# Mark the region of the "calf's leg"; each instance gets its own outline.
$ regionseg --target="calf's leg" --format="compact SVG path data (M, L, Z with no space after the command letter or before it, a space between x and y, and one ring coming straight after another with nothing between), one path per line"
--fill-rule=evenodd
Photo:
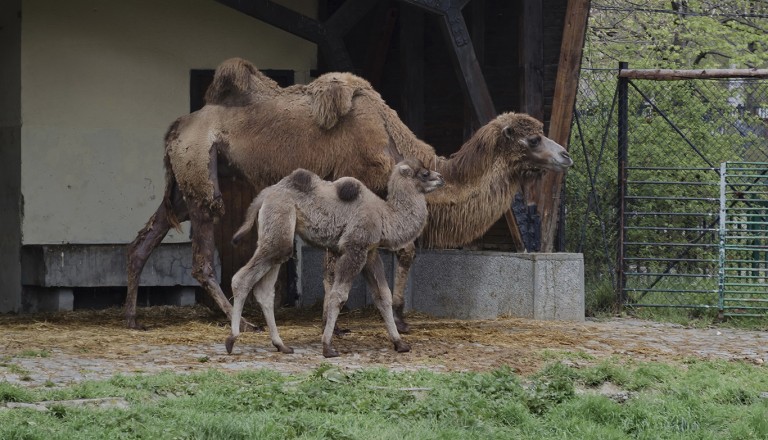
M367 283L372 292L374 302L382 316L389 337L397 352L406 352L410 351L410 346L402 341L393 317L392 298L392 294L387 284L384 268L383 264L377 250L374 249L369 252L366 264L363 269L363 273Z
M282 353L287 354L294 353L293 349L285 345L279 335L274 316L275 283L279 274L280 265L276 265L254 286L254 293L259 304L268 327L272 344Z
M325 328L322 336L323 354L326 357L336 357L340 355L333 346L332 341L337 319L341 309L346 301L355 276L359 273L366 264L367 254L366 249L356 248L343 249L342 255L337 260L335 268L334 282L330 291L326 296L324 303L324 312Z
M412 242L403 248L395 253L397 264L397 269L395 274L393 298L393 305L394 317L397 328L400 333L410 333L410 327L404 319L405 293L409 272L415 257L415 244Z

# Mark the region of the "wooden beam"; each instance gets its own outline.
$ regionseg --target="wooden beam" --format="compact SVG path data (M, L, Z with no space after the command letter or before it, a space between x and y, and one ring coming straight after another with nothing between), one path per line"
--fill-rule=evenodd
M466 102L471 103L475 121L480 125L484 125L496 117L496 111L476 54L474 46L461 11L470 0L437 1L433 0L400 0L406 3L419 7L427 11L441 15L441 26L451 51L452 59L456 68L458 77ZM516 218L510 209L504 215L515 247L519 251L525 250ZM484 5L479 5L473 12L481 11Z
M450 48L452 59L457 70L459 81L467 101L471 102L476 118L480 125L484 125L496 117L496 112L478 61L476 57L471 39L468 32L466 24L460 9L452 8L443 13L441 22L443 31Z
M543 29L543 8L540 0L522 0L522 11L519 22L520 26L519 37L519 60L520 110L539 120L544 121L543 96L544 92ZM527 251L537 251L541 249L540 216L536 210L536 195L542 190L540 179L529 179L520 190L522 197L514 199L512 207L516 217L522 217L518 220L523 224L530 224L531 228L522 228L527 235L521 238ZM531 213L535 218L526 218Z
M400 9L400 64L401 68L400 73L402 79L401 98L401 114L403 121L420 139L424 137L425 98L424 93L424 74L425 70L424 55L424 23L425 19L424 12L416 8L404 4Z
M386 61L392 42L392 38L398 19L398 8L391 5L382 3L384 7L376 13L377 17L381 17L369 32L373 40L369 44L366 63L363 71L364 75L375 89L380 89Z
M346 35L352 28L356 24L380 1L378 0L346 0L334 13L328 20L324 22L324 26L327 30L332 31L340 36Z
M217 2L304 39L318 44L321 53L331 69L341 71L354 71L354 66L342 38L379 0L347 0L327 21L323 23L268 0L216 0Z
M446 1L436 0L400 0L406 3L416 6L433 13L443 15L450 9L456 9L460 11L470 0L450 0Z
M521 87L522 111L539 120L544 120L543 100L544 88L544 66L543 31L544 27L542 1L538 0L523 0L521 23L521 39L520 64L522 76Z
M567 7L554 94L552 114L550 120L549 137L560 144L567 148L578 86L579 73L590 5L590 0L569 0ZM539 194L536 200L542 223L542 239L541 252L553 252L557 227L557 220L563 174L559 173L549 172L542 177Z
M465 97L472 104L475 116L480 124L484 125L496 116L495 109L472 44L461 10L470 0L441 1L433 0L400 0L441 16L441 27L451 50L452 59L457 70L457 75Z
M469 12L468 25L472 44L478 63L482 66L484 62L485 48L485 0L474 0L468 6ZM464 99L464 116L463 139L469 139L481 126L476 117L473 105L468 99Z
M319 44L324 40L325 29L319 22L292 10L268 0L215 0L219 3L252 17L307 40Z
M768 69L754 69L713 69L691 70L661 69L628 69L620 71L619 77L634 79L667 80L690 79L705 79L728 78L768 78Z

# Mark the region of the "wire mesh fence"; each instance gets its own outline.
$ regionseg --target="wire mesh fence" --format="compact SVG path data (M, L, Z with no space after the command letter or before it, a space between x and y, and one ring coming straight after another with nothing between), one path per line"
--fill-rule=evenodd
M669 81L630 79L619 81L618 70L582 70L570 146L577 168L568 173L566 189L566 245L569 251L584 252L588 308L605 308L615 304L617 299L625 305L639 306L702 308L718 308L718 238L720 163L728 161L747 162L767 162L768 155L768 79L696 79Z

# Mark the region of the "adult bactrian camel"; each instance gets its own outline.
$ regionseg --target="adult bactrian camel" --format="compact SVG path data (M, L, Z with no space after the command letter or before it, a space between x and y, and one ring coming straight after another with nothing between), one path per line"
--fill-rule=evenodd
M333 182L329 182L304 169L298 169L274 185L262 191L250 206L244 223L235 235L234 240L248 233L258 217L258 246L251 260L235 274L232 280L234 302L231 321L231 334L224 343L229 354L240 331L240 322L245 300L252 290L261 307L274 346L284 353L293 353L292 349L283 343L276 327L273 310L275 282L281 264L289 259L293 253L294 235L299 235L308 243L328 250L337 256L332 287L326 292L323 315L325 326L322 339L324 357L339 356L332 343L333 332L338 315L355 278L362 270L375 303L384 320L389 338L398 352L408 352L410 348L401 338L394 322L391 293L387 283L383 265L377 247L398 250L416 239L426 224L428 214L425 195L444 185L444 180L438 173L426 169L420 161L410 158L399 163L394 167L389 180L386 201L378 197L354 178L344 177Z
M125 306L126 326L136 328L136 300L140 274L149 255L171 228L186 220L192 222L193 275L224 312L231 317L231 305L222 292L215 278L213 220L224 214L217 176L218 160L225 160L258 190L275 183L299 167L309 170L326 179L333 180L345 176L355 177L377 194L384 196L390 173L395 164L407 157L417 158L445 176L446 188L427 197L430 218L422 236L424 246L438 248L464 245L485 233L509 206L521 182L547 170L565 171L573 162L563 147L544 136L542 123L524 114L504 113L482 127L450 158L436 157L434 149L416 137L366 80L348 73L328 73L309 84L282 88L245 60L234 58L224 62L217 68L203 108L176 120L165 136L166 188L162 203L129 247L127 268L128 290ZM404 292L407 277L416 247L412 244L397 253L398 264L393 297L393 306L398 330L408 332L403 318Z

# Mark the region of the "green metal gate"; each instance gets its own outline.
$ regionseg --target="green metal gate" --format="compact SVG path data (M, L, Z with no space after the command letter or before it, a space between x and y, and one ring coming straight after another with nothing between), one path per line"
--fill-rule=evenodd
M742 162L723 162L720 169L719 286L719 310L723 316L764 316L768 311L768 163Z

